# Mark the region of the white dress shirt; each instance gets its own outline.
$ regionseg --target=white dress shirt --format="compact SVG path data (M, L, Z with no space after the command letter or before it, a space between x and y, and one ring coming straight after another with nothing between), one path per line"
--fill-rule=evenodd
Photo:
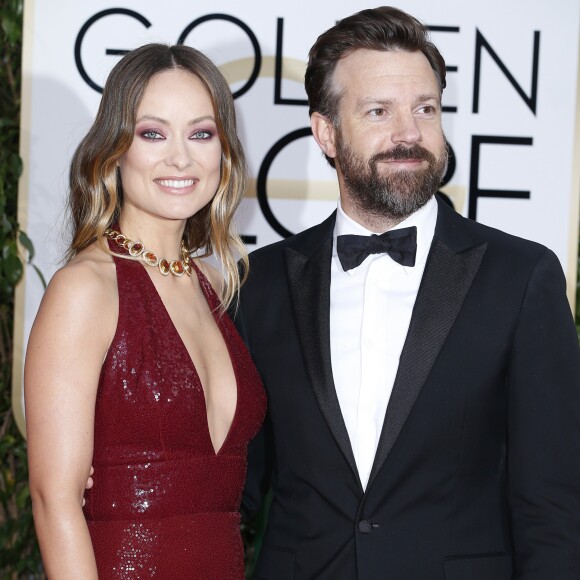
M370 255L360 266L347 272L343 270L336 253L336 236L346 234L369 235L373 233L347 216L339 203L334 233L330 293L330 340L333 377L341 410L347 429L362 485L366 489L377 448L386 410L398 368L400 355L406 338L414 305L434 233L437 215L437 201L433 198L424 206L392 229L417 226L417 251L415 267L404 267L385 254Z

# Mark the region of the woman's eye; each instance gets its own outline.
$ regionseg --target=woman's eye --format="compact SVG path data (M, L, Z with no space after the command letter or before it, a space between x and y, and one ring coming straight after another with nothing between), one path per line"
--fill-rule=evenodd
M152 130L148 130L141 133L142 137L148 140L156 140L163 139L162 135L156 131Z
M204 139L209 139L212 135L209 131L201 130L195 132L191 135L191 139L199 139L203 140Z
M381 108L377 108L370 111L370 115L373 116L380 117L378 116L383 116L385 112L385 110Z

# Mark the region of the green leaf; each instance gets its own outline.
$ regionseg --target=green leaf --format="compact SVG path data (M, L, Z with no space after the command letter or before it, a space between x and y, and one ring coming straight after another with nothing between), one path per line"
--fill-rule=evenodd
M23 247L27 250L28 254L28 263L30 263L34 257L35 253L33 243L24 231L20 230L19 233L19 240Z
M10 493L13 488L15 484L14 475L10 470L8 467L7 467L2 470L2 475L6 491Z
M6 214L4 214L4 213L0 215L0 228L3 235L6 235L12 232L12 226Z
M5 35L8 42L13 45L20 41L21 35L21 29L19 23L5 15L2 21L2 29Z
M6 257L5 257L2 264L4 272L5 277L10 284L15 285L19 281L22 276L23 272L23 265L21 261L15 254L10 254Z
M29 502L30 498L30 493L28 485L21 487L16 496L16 505L19 511L20 510L24 509Z
M0 118L0 128L5 129L5 128L14 127L14 128L18 127L18 123L13 119L12 119L4 117Z
M46 290L47 286L46 280L41 271L35 264L31 264L31 265L37 274L40 279L42 285L44 290Z
M23 163L21 158L18 154L14 154L10 156L10 169L13 174L14 178L18 178L22 175L23 167Z

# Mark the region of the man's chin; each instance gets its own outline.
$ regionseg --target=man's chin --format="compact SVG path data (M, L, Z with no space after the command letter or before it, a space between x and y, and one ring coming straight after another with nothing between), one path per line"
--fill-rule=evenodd
M389 191L393 196L403 198L410 198L415 196L418 189L423 189L424 184L424 180L415 175L410 172L400 172L400 173L388 176L388 179L381 180L377 185L376 190Z
M424 173L429 170L423 165L419 164L415 166L394 168L390 166L385 167L385 164L379 164L376 168L376 175L383 183L391 188L397 189L399 185L410 184L414 187L424 180Z
M416 160L412 161L402 161L398 162L390 161L379 161L375 166L383 168L382 173L393 175L408 173L415 173L415 172L427 169L428 163L424 160Z

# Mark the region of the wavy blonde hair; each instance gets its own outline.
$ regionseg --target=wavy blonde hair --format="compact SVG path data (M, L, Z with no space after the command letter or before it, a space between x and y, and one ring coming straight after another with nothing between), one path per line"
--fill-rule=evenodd
M123 199L122 185L117 161L127 152L133 140L137 111L147 85L153 76L167 70L182 69L196 76L204 85L212 102L222 153L220 181L215 195L207 205L187 220L184 232L184 243L193 252L201 252L201 258L213 253L221 265L225 279L221 308L222 312L237 299L241 285L247 276L248 262L247 253L243 243L233 227L233 217L246 188L246 165L244 152L237 134L235 109L232 94L227 82L214 63L196 49L182 45L148 44L132 51L122 58L112 70L106 82L98 111L92 126L76 150L72 160L69 179L69 211L71 219L72 239L66 254L67 261L97 240L106 249L103 235L106 229L119 220Z

